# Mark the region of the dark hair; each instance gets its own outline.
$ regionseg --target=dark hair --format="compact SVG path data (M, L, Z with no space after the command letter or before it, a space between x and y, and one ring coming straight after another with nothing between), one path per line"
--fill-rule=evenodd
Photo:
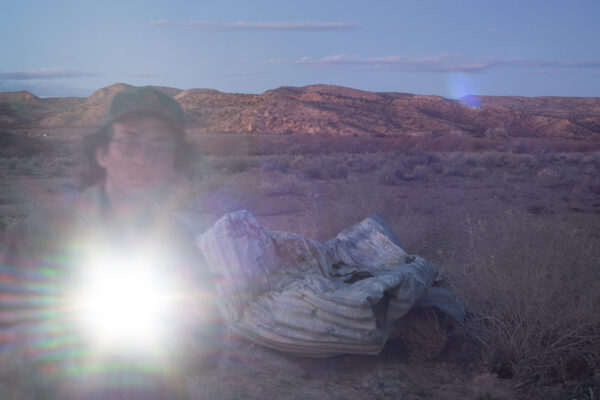
M169 123L171 122L149 112L134 112L121 117L111 123L107 124L97 131L84 137L83 141L84 165L79 177L80 188L84 189L101 182L106 178L106 173L103 167L98 164L96 153L97 149L107 147L113 136L113 124L116 122L122 122L127 120L145 118L154 118ZM172 132L176 142L175 153L175 168L180 171L187 173L191 162L197 154L196 150L192 143L188 142L185 137L185 131L179 128L173 127Z

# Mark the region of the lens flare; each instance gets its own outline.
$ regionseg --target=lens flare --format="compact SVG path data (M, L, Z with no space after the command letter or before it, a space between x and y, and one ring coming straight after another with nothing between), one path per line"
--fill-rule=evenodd
M152 267L152 257L124 255L112 256L94 257L93 261L85 271L76 300L79 304L79 309L82 325L88 336L101 348L112 348L149 351L156 348L164 334L165 327L168 323L167 316L174 312L169 305L171 297L167 277L162 276Z
M27 254L11 256L0 262L0 373L16 374L22 385L53 398L96 398L171 399L171 376L179 374L181 366L199 364L204 359L215 357L221 345L217 341L222 326L213 306L212 278L198 269L193 258L174 243L150 235L143 240L124 243L112 237L82 235L69 240L69 246L40 258ZM41 244L53 243L48 236L36 238Z
M480 103L478 99L474 94L476 92L474 88L474 83L470 78L463 74L448 74L448 84L449 88L452 98L460 100L464 104L468 106L476 108L480 108Z

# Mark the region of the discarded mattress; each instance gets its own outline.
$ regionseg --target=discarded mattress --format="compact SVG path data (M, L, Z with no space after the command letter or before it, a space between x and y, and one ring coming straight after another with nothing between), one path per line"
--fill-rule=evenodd
M377 354L394 334L399 320L414 306L437 306L455 319L462 318L462 309L453 302L451 292L432 286L438 274L437 266L420 257L407 255L391 228L376 214L343 231L333 239L323 243L292 233L263 229L248 211L238 211L224 216L197 238L197 244L203 254L212 273L217 276L217 302L225 323L231 330L252 341L277 350L309 357L326 357L344 353L365 354Z

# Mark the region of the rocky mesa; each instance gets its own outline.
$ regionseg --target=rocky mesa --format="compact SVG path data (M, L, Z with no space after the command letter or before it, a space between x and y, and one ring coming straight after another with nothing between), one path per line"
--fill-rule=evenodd
M216 132L262 134L287 134L373 136L416 135L427 132L442 133L457 132L476 136L499 137L497 136L592 138L600 137L600 98L544 97L468 96L458 101L437 96L389 92L372 92L331 85L310 85L302 87L282 87L259 94L224 93L213 89L196 89L184 90L166 87L156 87L173 97L184 107L189 127L201 132ZM0 92L0 127L91 127L100 126L114 93L132 86L118 83L98 90L87 98L40 98L29 92Z

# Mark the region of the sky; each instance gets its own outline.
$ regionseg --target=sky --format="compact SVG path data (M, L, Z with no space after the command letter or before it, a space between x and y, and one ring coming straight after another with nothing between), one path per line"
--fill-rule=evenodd
M600 97L600 1L426 0L367 1L294 0L147 1L0 0L0 91L28 90L41 97L64 96L88 96L98 89L120 81L134 85L160 85L183 89L209 88L232 93L259 93L282 86L301 86L313 84L331 84L372 91L432 94L452 98L469 95L558 96Z

